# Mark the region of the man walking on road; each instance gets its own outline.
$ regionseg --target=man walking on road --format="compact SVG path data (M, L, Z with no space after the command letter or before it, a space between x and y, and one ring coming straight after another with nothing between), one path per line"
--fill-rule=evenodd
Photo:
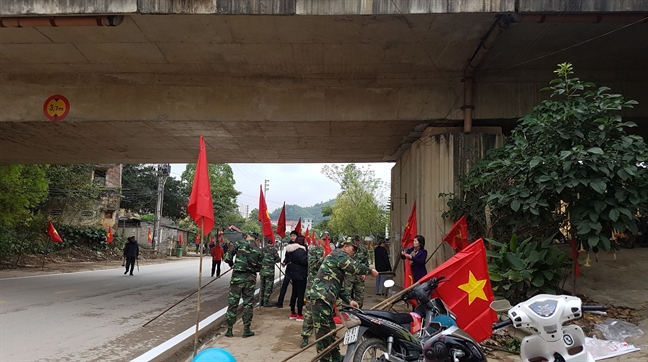
M133 276L133 272L135 264L135 262L139 255L139 247L135 236L131 236L127 239L128 241L123 250L123 254L126 260L125 266L126 270L124 273L125 276L130 270L130 275Z
M260 295L261 305L265 307L273 307L269 300L273 290L275 271L276 263L280 262L281 260L272 240L266 240L266 246L262 249L263 257L262 261Z
M343 286L344 278L350 275L361 275L370 274L375 277L379 273L375 270L355 262L352 257L359 246L353 239L347 239L344 243L342 249L333 250L324 260L307 294L307 298L312 302L313 323L317 339L321 338L336 328L333 318L333 308L338 298L353 307L358 308L358 303L350 298L348 291ZM339 346L328 353L319 361L326 362L343 362L343 357L340 353ZM334 342L336 338L335 333L316 344L318 353L326 348Z
M233 271L230 281L230 289L228 299L228 308L226 316L226 320L228 327L225 337L233 337L233 326L236 320L236 314L238 309L239 299L243 298L243 311L242 318L244 325L243 339L254 335L250 328L253 315L253 301L254 293L257 277L257 273L261 270L262 264L262 253L257 244L258 233L252 232L248 232L245 240L237 242L225 255L224 259L226 263L232 267Z
M221 272L221 261L224 254L224 250L221 246L220 244L214 244L211 248L210 253L212 257L211 277L214 277L215 270L216 272L216 276L219 277Z

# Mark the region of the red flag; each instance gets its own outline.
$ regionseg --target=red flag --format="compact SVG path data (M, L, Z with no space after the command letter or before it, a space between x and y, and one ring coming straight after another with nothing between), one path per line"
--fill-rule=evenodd
M307 227L305 234L305 240L308 246L309 244L310 246L310 239L309 228Z
M53 242L63 242L62 238L60 236L55 228L51 222L50 220L48 223L47 235L48 234L49 235Z
M214 225L213 205L209 181L206 151L203 136L200 136L200 151L194 177L191 196L186 210L198 226L202 228L202 233L207 234L211 231Z
M274 230L273 232L270 216L267 207L261 184L260 186L260 193L258 213L258 219L262 224L263 235L269 239L274 241Z
M471 244L422 278L419 282L424 282L433 277L445 276L445 280L439 284L435 294L442 298L457 317L457 325L474 338L479 343L490 337L492 333L492 323L497 320L496 312L490 308L490 303L494 300L494 296L489 278L485 247L482 238Z
M111 227L109 225L107 232L106 243L111 243L114 239Z
M286 224L285 203L284 201L283 207L278 220L277 227L277 233L282 239L285 238Z
M301 217L300 217L296 226L294 230L299 234L297 235L301 235Z
M416 208L416 202L414 202L411 213L406 224L403 234L401 242L402 247L406 249L412 247L414 238L417 234Z
M182 246L183 242L182 238L182 234L179 234L178 237L178 242L179 246Z
M152 234L150 228L148 228L147 237L147 241L150 243L152 243Z
M468 229L466 221L465 216L462 216L453 226L448 234L444 237L443 241L447 242L457 253L462 250L469 245L468 238Z
M311 242L312 244L316 244L316 238L314 230L312 230L311 233L312 233Z
M405 259L403 265L404 263L404 274L403 287L406 288L410 287L413 283L413 275L411 269L411 265L410 260L406 259Z
M326 256L331 253L331 248L329 238L329 236L327 232L325 235L324 256Z

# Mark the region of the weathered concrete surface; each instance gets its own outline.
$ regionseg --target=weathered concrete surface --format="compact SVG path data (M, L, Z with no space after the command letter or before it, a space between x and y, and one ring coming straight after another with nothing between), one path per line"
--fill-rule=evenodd
M215 162L361 162L394 161L406 145L411 144L421 125L458 126L463 121L464 68L497 18L492 12L351 16L130 15L117 27L0 28L0 163L41 163L188 162L195 159L197 135L205 135L211 160ZM640 104L625 113L647 133L648 107L648 48L640 46L648 36L648 24L603 23L515 23L500 34L474 74L474 126L508 126L549 94L537 92L552 78L557 62L572 61L579 77L605 85ZM70 112L65 120L53 123L41 111L46 98L59 93L70 101ZM204 5L209 2L158 2L156 6Z

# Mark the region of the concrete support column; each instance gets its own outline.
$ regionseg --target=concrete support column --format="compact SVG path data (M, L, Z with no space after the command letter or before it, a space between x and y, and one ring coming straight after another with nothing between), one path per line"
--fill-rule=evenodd
M483 157L489 149L504 145L504 138L499 127L474 127L471 134L464 134L462 128L445 128L429 127L423 133L422 137L412 144L411 148L402 155L392 169L391 182L391 195L393 203L393 209L390 216L392 266L400 254L402 233L412 208L413 202L417 202L417 232L426 238L425 248L428 252L428 257L435 250L455 221L443 219L441 215L447 210L448 198L438 195L452 193L460 196L459 177L468 172L472 164ZM436 254L428 260L427 269L430 271L453 255L454 251L446 244L440 247ZM399 263L396 273L396 281L402 283L403 264Z

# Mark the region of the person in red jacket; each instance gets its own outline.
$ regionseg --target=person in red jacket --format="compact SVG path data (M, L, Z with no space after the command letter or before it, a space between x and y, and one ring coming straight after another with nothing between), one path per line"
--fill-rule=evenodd
M224 252L223 248L219 245L214 245L216 246L212 247L210 252L212 256L212 262L211 277L214 277L214 273L216 269L216 276L219 277L221 272L221 268L220 267Z

